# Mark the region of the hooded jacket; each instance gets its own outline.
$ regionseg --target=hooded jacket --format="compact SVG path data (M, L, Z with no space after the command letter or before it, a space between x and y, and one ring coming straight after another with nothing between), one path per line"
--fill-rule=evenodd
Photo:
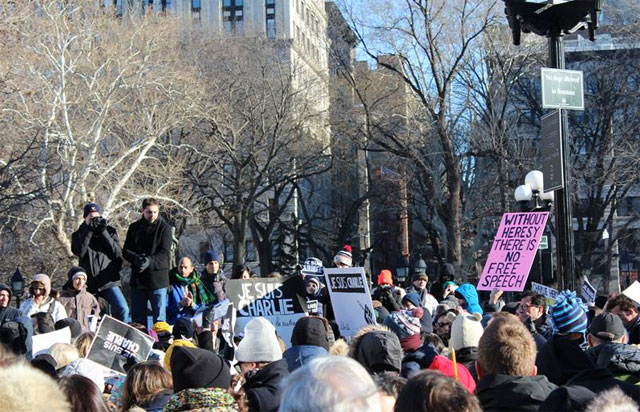
M120 275L123 261L121 248L116 230L112 226L107 226L103 229L91 230L87 224L83 222L77 231L73 232L72 237L72 251L79 259L79 265L87 272L87 290L91 293L95 293L119 285Z
M282 359L268 364L263 368L253 373L248 371L245 375L246 381L242 388L246 391L250 411L272 412L276 412L279 407L282 390L280 387L281 382L289 373L286 361Z
M60 301L63 305L69 318L76 319L82 327L83 332L88 332L90 323L89 318L90 315L100 316L100 308L97 299L83 287L80 291L74 288L72 282L73 270L68 273L68 280L61 292Z
M613 374L615 378L631 383L636 384L640 383L640 350L637 346L619 343L609 342L590 348L586 353L594 362L597 366L609 369Z
M535 376L516 376L497 374L492 374L481 378L479 381L475 391L484 412L503 411L537 411L539 406L544 402L547 397L557 386L549 382L546 377L541 375Z
M456 289L455 294L457 296L459 295L466 300L466 305L462 308L471 314L476 313L480 313L481 315L484 313L479 303L479 298L476 290L474 286L470 284L466 283Z
M23 315L19 309L9 306L4 307L0 307L0 324L1 326L4 322L11 321ZM9 286L3 283L0 283L0 291L3 290L7 291L9 294L9 305L13 296L13 292Z
M322 347L311 345L298 345L296 346L292 346L283 353L283 357L286 361L289 372L291 372L309 362L314 358L328 355L328 351Z
M401 370L403 354L399 339L396 334L390 331L386 327L382 329L371 330L353 339L349 355L360 363L371 374L390 372L399 373Z
M154 223L150 223L143 217L130 225L128 229L123 249L123 257L132 264L131 277L131 288L152 290L169 287L169 260L172 238L171 227L162 217L158 217ZM150 261L149 267L142 271L133 264L139 255L145 255Z
M550 382L560 386L564 384L580 372L587 369L591 369L596 367L595 363L590 359L577 343L565 337L558 335L553 335L546 342L539 351L536 358L536 365L538 369L538 374L547 376Z

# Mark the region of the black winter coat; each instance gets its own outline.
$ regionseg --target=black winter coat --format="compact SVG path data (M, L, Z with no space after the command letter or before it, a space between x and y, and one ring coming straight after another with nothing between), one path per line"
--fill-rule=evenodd
M86 223L82 223L77 231L72 234L72 251L79 259L79 264L86 272L88 276L87 283L87 290L93 294L117 285L119 285L120 273L123 263L121 246L115 229L108 225L104 230L96 231L91 230Z
M640 350L637 346L619 343L612 343L605 343L589 349L586 354L594 361L598 367L608 368L616 378L635 384L640 381Z
M123 249L124 258L132 264L131 279L131 288L152 290L169 287L169 261L172 239L171 226L160 217L151 225L144 217L129 226ZM150 259L150 266L141 272L133 264L136 258L139 254L143 254Z
M482 377L478 383L475 391L484 412L501 411L537 411L539 406L542 404L550 393L557 388L554 384L548 381L546 377L541 375L535 376L515 376L495 374Z
M271 412L276 412L279 408L281 392L280 383L289 373L288 367L285 359L281 359L270 363L262 369L258 370L253 376L248 377L243 387L246 392L250 411Z

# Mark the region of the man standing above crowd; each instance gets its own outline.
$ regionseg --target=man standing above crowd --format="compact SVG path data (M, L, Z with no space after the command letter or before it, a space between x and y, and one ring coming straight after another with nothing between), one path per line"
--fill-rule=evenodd
M225 284L227 279L224 275L221 266L221 260L219 254L212 250L210 250L205 253L205 271L203 271L201 278L208 290L215 294L215 295L219 302L225 299Z
M95 203L89 203L84 208L83 212L84 222L80 225L79 229L72 234L72 251L79 259L79 266L83 268L87 275L87 292L102 297L110 304L112 315L116 318L126 323L130 322L129 307L120 287L120 272L122 265L122 251L116 231L101 214L101 207Z
M10 306L11 300L13 293L10 287L4 283L0 283L0 325L7 321L11 321L17 318L22 316L22 312L18 309Z
M150 301L153 317L153 323L166 320L167 290L169 283L169 259L172 239L171 226L159 216L159 202L153 198L145 198L142 203L142 218L129 226L123 250L124 258L131 263L131 283L132 321L147 326L147 306Z

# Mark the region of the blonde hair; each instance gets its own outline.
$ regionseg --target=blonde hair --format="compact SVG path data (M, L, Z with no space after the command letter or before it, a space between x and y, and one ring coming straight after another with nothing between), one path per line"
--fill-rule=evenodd
M534 340L531 334L517 317L511 314L505 314L496 317L490 322L479 341L477 359L482 375L501 374L515 376L530 376L535 366L536 348Z
M55 359L56 363L56 369L62 368L66 366L73 361L80 357L78 351L75 347L70 344L62 343L55 343L46 351Z
M140 405L151 399L160 392L164 390L173 388L172 377L170 373L157 361L143 361L130 368L127 374L124 384L122 394L122 410L126 411L137 405Z
M93 332L83 332L82 334L78 335L75 339L73 343L74 347L78 350L79 357L84 358L87 356L90 347L95 335Z

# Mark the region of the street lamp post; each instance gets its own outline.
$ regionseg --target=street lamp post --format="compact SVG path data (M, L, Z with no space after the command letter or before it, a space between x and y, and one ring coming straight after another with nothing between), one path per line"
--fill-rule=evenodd
M406 280L409 272L409 261L405 255L400 255L396 262L396 276L398 285L404 286Z
M20 307L20 299L24 291L25 281L18 267L11 279L11 282L13 293L16 298L16 303L17 307Z
M598 27L598 16L602 7L603 0L547 0L546 2L521 0L503 0L505 4L505 10L512 33L514 45L520 45L521 32L530 33L548 37L549 64L551 68L563 69L565 65L563 39L564 34L572 33L580 29L587 29L590 41L595 39L595 31ZM571 192L570 181L569 145L567 139L567 118L565 110L560 109L561 127L561 157L564 165L562 175L562 188L557 191L555 205L557 264L562 289L570 288L575 290L576 278L574 256L573 227L570 197Z

